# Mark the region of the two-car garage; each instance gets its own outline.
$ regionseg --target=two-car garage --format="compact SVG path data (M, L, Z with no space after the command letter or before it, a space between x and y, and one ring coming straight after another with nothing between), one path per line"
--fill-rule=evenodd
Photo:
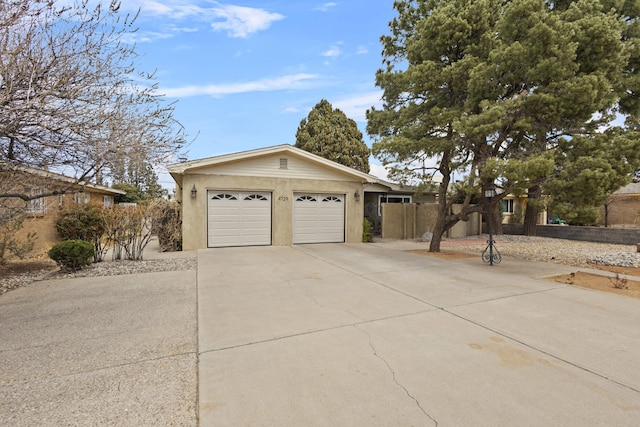
M272 245L272 192L248 191L210 190L207 193L207 242L209 247L247 246ZM345 242L345 194L293 193L293 203L292 228L294 244Z
M377 178L289 145L276 146L177 163L167 168L178 185L176 200L181 204L183 250L223 247L345 242L354 243L362 241L364 209L361 199L366 184L376 184Z

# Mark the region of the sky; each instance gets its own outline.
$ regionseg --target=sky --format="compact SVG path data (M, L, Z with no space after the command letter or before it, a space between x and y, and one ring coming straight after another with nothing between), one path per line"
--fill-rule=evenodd
M128 0L122 2L121 12L134 12L140 9L136 24L138 31L130 35L126 41L136 43L140 70L155 71L159 93L165 95L167 102L176 101L174 116L184 127L190 142L187 155L189 160L283 144L295 144L295 134L300 123L320 100L325 99L356 122L368 146L372 143L366 132L366 110L373 106L381 107L381 90L375 86L375 73L382 65L380 37L389 34L388 24L396 15L392 0L346 0L331 2L308 0L232 0L228 2L201 0ZM371 157L371 174L385 178L384 168ZM174 186L171 177L159 170L160 183L168 189Z

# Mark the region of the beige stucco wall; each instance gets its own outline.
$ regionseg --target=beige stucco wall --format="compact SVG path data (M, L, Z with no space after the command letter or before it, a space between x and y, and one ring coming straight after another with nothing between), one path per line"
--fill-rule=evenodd
M463 238L468 236L477 235L481 234L481 229L482 221L481 214L477 212L473 212L466 217L468 217L468 221L460 221L457 223L448 231L447 236L449 238ZM453 205L453 212L457 213L461 212L462 205Z
M438 205L429 203L422 204L410 203L400 204L391 203L387 204L382 204L382 237L392 239L418 239L422 237L425 232L431 232L435 225L437 219ZM480 234L481 221L481 217L479 213L473 213L468 216L468 221L460 221L448 231L446 237L451 238L458 238ZM460 212L461 205L453 205L454 212Z
M183 208L183 250L203 249L207 247L207 190L263 191L272 193L272 244L281 246L293 244L293 194L300 192L345 194L345 240L349 243L362 242L363 210L362 183L353 181L317 180L294 178L259 177L188 173L183 176L181 200ZM194 184L197 190L197 198L191 198L191 190ZM360 201L356 202L354 194L357 190L361 196Z
M382 211L382 237L393 239L411 239L420 238L426 232L431 232L435 224L438 206L434 204L398 203L384 203L381 205Z

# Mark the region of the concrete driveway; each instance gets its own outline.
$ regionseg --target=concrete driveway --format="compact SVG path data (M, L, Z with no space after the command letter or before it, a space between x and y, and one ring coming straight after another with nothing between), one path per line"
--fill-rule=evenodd
M196 270L38 281L0 296L0 426L189 426L197 423L197 369Z
M199 251L198 268L199 416L201 426L514 426L560 425L565 426L637 426L640 418L640 300L562 285L539 278L577 270L569 267L504 259L500 266L485 266L478 257L453 261L409 253L387 245L355 244L331 244L288 247L231 248Z

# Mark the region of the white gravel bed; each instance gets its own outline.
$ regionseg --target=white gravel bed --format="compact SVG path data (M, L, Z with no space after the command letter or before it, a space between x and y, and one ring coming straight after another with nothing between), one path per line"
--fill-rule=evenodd
M197 258L180 258L178 259L161 259L134 261L127 260L117 261L108 261L92 264L78 271L70 273L59 271L49 277L51 279L85 277L106 276L155 272L168 271L191 270L197 268Z
M640 267L640 253L636 252L636 246L577 241L551 238L507 235L494 236L495 245L502 255L537 261L551 262L581 267L589 267L595 264L612 266L635 267ZM481 252L486 246L486 242L466 244L460 243L450 248L461 251ZM488 234L480 237L488 240ZM447 242L455 242L454 239Z
M70 273L57 270L43 269L6 277L0 277L0 294L1 294L25 285L34 281L46 279L60 279L80 277L85 277L108 276L130 274L168 271L191 270L196 269L197 265L197 257L187 258L155 259L151 260L133 261L124 260L122 261L106 261L92 264L79 271Z

